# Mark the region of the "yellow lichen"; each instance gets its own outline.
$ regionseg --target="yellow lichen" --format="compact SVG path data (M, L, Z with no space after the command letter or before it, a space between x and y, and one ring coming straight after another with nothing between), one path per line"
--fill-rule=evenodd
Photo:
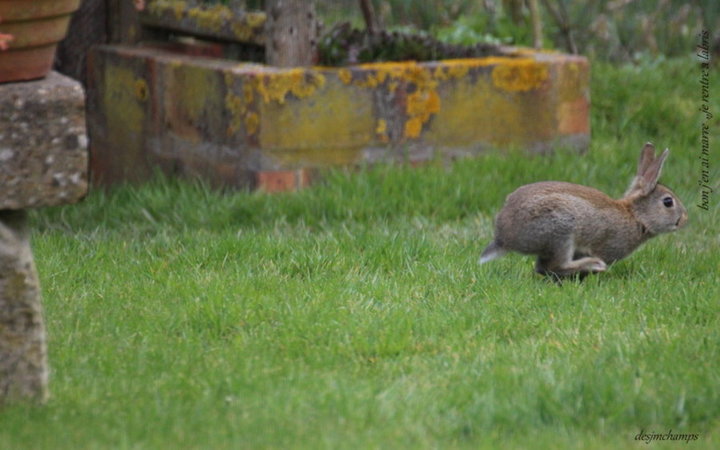
M245 124L246 130L249 135L252 135L256 133L259 127L260 122L258 114L254 112L251 112L246 115L245 120Z
M387 122L383 119L378 119L378 124L376 129L376 133L380 135L385 134L387 130Z
M372 89L381 86L390 94L395 94L401 85L406 94L398 98L404 105L405 120L402 138L413 139L420 137L426 124L441 110L442 104L438 89L442 82L465 78L471 69L479 67L490 67L488 73L495 89L512 92L523 92L541 87L549 77L548 66L531 58L517 57L489 57L491 58L446 60L432 67L412 62L362 64L350 68L304 68L259 70L243 84L241 95L228 94L226 102L234 117L230 131L235 132L243 126L249 134L258 133L260 120L257 112L249 110L247 106L257 99L265 103L285 104L289 94L298 99L308 98L324 87L326 82L323 71L334 73L342 84ZM385 119L378 119L375 125L375 137L382 142L389 142L388 125Z
M314 92L325 84L325 78L321 73L311 70L297 68L271 73L262 74L256 79L255 88L262 98L265 103L273 101L283 104L288 94L291 93L296 97L301 99L311 96Z
M176 19L180 20L183 16L186 6L184 2L174 2L174 5L172 6Z
M253 34L253 30L245 26L241 23L232 23L231 29L234 35L238 40L245 41L249 40Z
M257 134L260 130L260 116L256 106L257 102L285 104L288 95L292 95L296 98L303 99L312 95L325 84L325 78L318 70L299 68L286 70L261 70L253 71L252 75L244 78L241 86L236 85L235 70L225 72L224 76L227 93L225 97L225 107L230 118L227 130L227 135L232 135L244 129L248 136Z
M246 113L247 109L242 97L236 95L231 92L228 92L225 97L225 107L230 113L230 122L227 131L228 136L235 134L241 129L243 117Z
M149 3L147 8L150 13L157 15L161 15L171 12L177 21L185 19L192 20L197 27L214 31L219 31L224 27L229 27L237 38L241 40L249 40L256 36L266 20L266 15L262 12L248 12L238 17L229 7L219 4L210 7L204 6L190 7L186 1L172 0L154 0Z
M153 0L148 3L147 7L147 11L153 14L161 14L166 11L172 11L174 15L177 20L181 20L183 18L185 10L189 7L185 1L169 0Z
M264 13L254 12L247 13L242 17L243 21L233 22L231 26L233 33L238 39L246 41L259 34L259 29L263 27L266 21L266 17Z
M447 72L448 78L453 78L455 79L464 77L468 73L469 69L468 65L451 64L447 66Z
M440 111L440 98L436 91L432 90L417 90L417 91L409 95L407 99L406 113L411 117L420 117L423 122L427 121L430 117L430 115Z
M244 93L243 97L228 93L225 100L225 105L231 116L230 123L227 130L227 134L230 135L237 133L244 125L246 133L252 135L256 134L259 128L260 122L258 113L249 109L247 101L247 90L243 89Z
M351 83L352 81L352 72L348 69L342 68L338 70L338 78L346 85Z
M246 131L250 136L258 131L260 122L258 113L249 108L255 100L257 94L264 103L275 102L281 104L285 103L287 96L291 94L298 99L303 99L312 95L325 84L325 77L317 71L298 68L286 70L269 72L259 72L244 82L242 87L241 94L235 94L231 88L233 78L231 73L225 73L225 79L229 91L226 95L225 105L231 116L230 124L227 131L229 135L238 132L244 126Z
M408 118L405 125L404 134L406 138L418 138L421 132L423 124L427 122L432 115L440 111L440 98L435 89L437 85L437 80L430 78L430 79L419 73L413 73L418 90L407 96L406 111Z
M137 79L134 83L134 91L136 96L139 100L143 101L147 100L148 96L148 87L146 81L143 79Z
M230 21L233 16L232 12L228 7L221 5L216 5L209 8L196 7L187 9L187 14L189 18L194 19L198 26L216 31L217 31L222 27L223 23Z
M249 83L247 83L243 85L243 96L246 103L247 104L251 104L254 99L254 95L253 86Z
M249 12L245 14L245 23L251 28L255 29L264 26L266 21L266 17L265 13L257 12Z
M378 137L381 142L385 143L389 142L389 137L387 133L387 123L385 119L379 119L377 125L376 130L375 130Z
M407 120L405 124L404 131L404 136L408 138L417 138L420 134L422 129L423 121L418 117L414 117Z
M455 69L451 70L442 65L432 68L412 62L392 62L388 63L372 63L362 64L357 66L364 74L356 79L349 77L350 71L346 69L338 69L338 76L343 83L365 88L375 88L384 84L389 93L394 94L401 83L405 83L412 92L407 96L405 112L407 116L404 135L407 138L418 138L424 124L436 113L440 111L440 98L436 90L440 82L452 77L462 76L468 71L466 66L464 71ZM388 136L378 131L378 136Z
M258 131L260 121L257 112L252 109L255 98L255 84L254 80L245 80L240 90L234 87L235 81L232 72L225 72L225 81L227 89L227 93L225 97L225 107L229 113L230 119L227 134L231 135L236 133L244 127L247 134L252 135Z
M448 79L448 72L447 67L446 67L442 65L438 65L433 72L433 78L439 81L444 81Z
M419 65L410 65L403 76L406 81L415 85L421 89L434 89L440 83L433 77L430 69Z
M512 63L503 64L495 67L492 72L492 78L494 86L500 89L511 92L524 92L539 88L549 78L547 65L531 60L519 60Z
M409 66L415 66L415 62L409 63L367 63L356 66L365 72L365 77L359 79L354 84L359 87L370 88L374 88L388 80L398 80L407 78L406 74Z

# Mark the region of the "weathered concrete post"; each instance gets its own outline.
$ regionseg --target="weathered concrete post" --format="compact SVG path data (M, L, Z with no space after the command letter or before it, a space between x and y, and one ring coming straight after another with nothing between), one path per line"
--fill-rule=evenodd
M48 395L48 370L46 343L39 284L29 240L30 236L26 208L72 203L84 197L88 188L88 156L84 109L84 93L79 83L51 71L47 78L29 82L0 84L0 405L20 401L44 402Z
M2 210L0 214L0 403L16 401L22 399L32 399L42 402L47 398L47 388L48 372L46 342L40 297L39 283L29 243L29 234L25 211Z

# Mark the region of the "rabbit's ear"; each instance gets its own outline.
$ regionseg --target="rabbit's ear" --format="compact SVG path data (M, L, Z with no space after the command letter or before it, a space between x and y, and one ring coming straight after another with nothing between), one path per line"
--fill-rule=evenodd
M667 149L656 159L654 155L654 147L651 143L647 143L642 149L637 173L625 195L625 197L636 195L646 196L655 189L662 169L663 164L669 153Z
M643 195L647 195L654 190L658 182L664 162L669 154L669 150L665 149L659 158L655 158L645 171L641 177L642 181L641 189Z
M642 176L649 167L655 158L655 148L651 142L646 143L641 151L641 154L636 175L638 177Z

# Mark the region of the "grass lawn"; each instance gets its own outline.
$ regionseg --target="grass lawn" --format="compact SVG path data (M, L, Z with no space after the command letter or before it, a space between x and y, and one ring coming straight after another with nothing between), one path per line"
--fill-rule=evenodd
M320 185L295 194L219 193L188 183L160 180L148 186L93 193L83 204L34 212L34 250L43 287L52 371L50 401L45 407L11 407L0 411L0 449L311 448L650 448L634 437L639 433L696 433L694 442L651 442L653 448L720 448L720 272L717 151L711 155L713 194L708 212L695 206L700 201L700 75L696 62L683 60L616 69L599 63L593 67L593 141L588 155L580 156L563 151L547 157L489 154L478 159L422 168L378 167L355 173L331 172ZM480 267L476 261L492 234L492 220L507 194L519 185L548 178L587 184L619 197L633 177L640 148L648 139L672 150L661 179L683 199L691 217L685 230L656 238L603 274L560 286L533 274L533 258L513 255ZM720 114L718 96L711 98L711 112ZM715 118L711 146L720 141Z

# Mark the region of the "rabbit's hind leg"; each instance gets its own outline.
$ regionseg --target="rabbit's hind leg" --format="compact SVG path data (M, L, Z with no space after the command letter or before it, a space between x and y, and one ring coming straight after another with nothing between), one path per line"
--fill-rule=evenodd
M605 262L598 258L589 256L582 257L578 259L572 259L575 255L575 249L572 240L568 240L550 249L546 254L538 256L535 269L537 273L559 277L565 277L578 274L585 275L589 273L596 273L605 271L608 268Z

